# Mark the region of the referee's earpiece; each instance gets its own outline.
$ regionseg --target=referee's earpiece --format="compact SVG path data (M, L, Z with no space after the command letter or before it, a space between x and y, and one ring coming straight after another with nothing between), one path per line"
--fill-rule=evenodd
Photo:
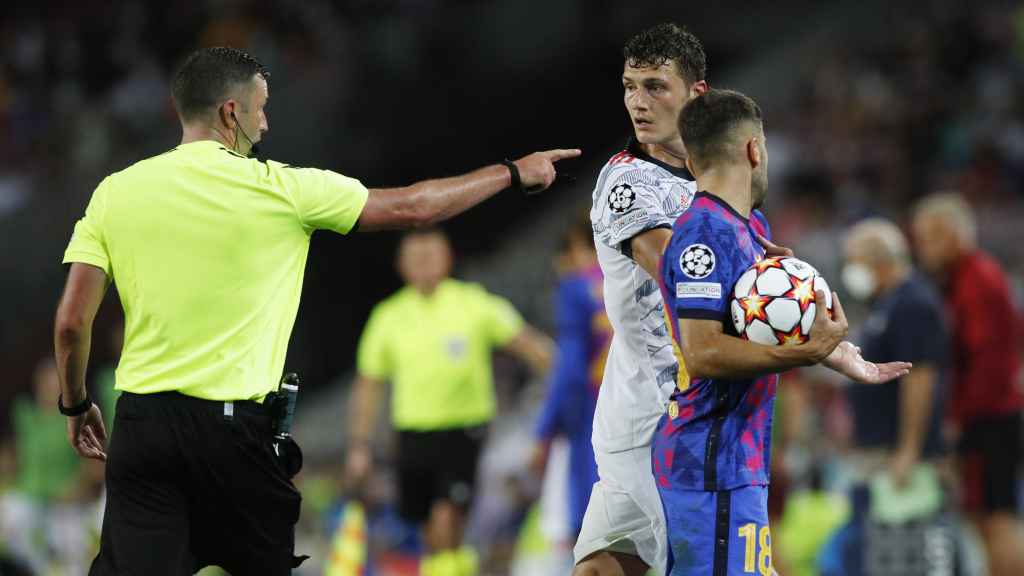
M232 118L236 121L236 131L241 131L242 134L250 144L250 154L259 154L258 144L253 141L247 134L241 124L238 120L233 110L230 113ZM237 147L237 136L236 138L236 149Z

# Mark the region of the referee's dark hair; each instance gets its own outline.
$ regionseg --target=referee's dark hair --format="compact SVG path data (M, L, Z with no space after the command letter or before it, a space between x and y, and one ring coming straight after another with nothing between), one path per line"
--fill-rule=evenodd
M706 55L700 40L684 27L670 22L659 24L640 33L630 39L624 46L623 54L628 65L635 68L655 67L660 66L670 61L674 63L678 74L690 85L706 79Z
M208 113L231 94L238 86L249 82L257 73L268 81L270 75L261 62L244 51L229 47L211 47L197 50L187 57L176 73L172 83L172 94L176 108L183 121L191 121L199 118Z
M696 167L701 168L728 158L734 129L744 123L750 122L763 125L763 116L760 107L748 96L732 90L712 89L688 102L681 112L679 120L679 132Z

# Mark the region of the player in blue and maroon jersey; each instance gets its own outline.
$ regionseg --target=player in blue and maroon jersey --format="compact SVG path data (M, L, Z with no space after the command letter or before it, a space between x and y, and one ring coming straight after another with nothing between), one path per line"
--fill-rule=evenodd
M681 383L670 399L667 415L661 418L652 446L653 469L666 516L670 552L669 573L674 576L726 576L746 574L772 575L767 509L772 411L779 371L821 362L860 382L882 382L906 373L910 364L899 362L877 365L864 361L852 344L842 341L848 329L841 305L835 297L834 320L826 313L824 293L816 296L817 315L807 343L794 346L766 346L737 338L729 313L729 296L738 277L765 255L757 235L769 236L766 222L753 210L762 204L767 193L766 149L760 108L750 98L733 91L711 90L689 102L680 115L680 131L689 153L687 165L697 179L698 191L689 209L678 218L661 261L660 284L680 358ZM697 255L703 260L703 267L684 266Z
M558 355L549 382L548 392L536 425L535 433L538 443L533 458L533 466L540 469L546 460L550 443L556 436L566 437L569 445L568 503L569 525L573 543L580 532L594 482L598 481L597 466L591 441L594 415L612 335L612 328L605 310L603 294L603 276L597 261L590 221L586 218L575 223L565 234L559 265L562 274L557 293L556 307Z

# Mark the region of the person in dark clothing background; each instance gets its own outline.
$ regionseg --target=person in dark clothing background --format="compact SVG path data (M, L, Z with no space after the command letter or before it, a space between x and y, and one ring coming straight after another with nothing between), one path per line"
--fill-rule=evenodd
M952 385L948 416L952 434L956 439L964 507L979 528L988 552L991 575L996 576L1024 574L1024 534L1017 514L1023 397L1018 387L1019 377L1018 336L1014 320L1016 316L1006 276L999 263L978 247L976 222L970 205L958 194L947 192L925 197L914 207L913 220L915 249L922 266L933 275L941 287L952 326Z
M953 537L942 515L945 511L940 479L941 458L945 453L942 431L950 348L942 301L932 284L913 270L907 240L896 225L880 217L861 221L847 232L844 248L845 263L841 278L850 295L869 304L870 313L857 337L865 356L883 362L899 358L914 363L912 372L895 380L880 385L850 385L846 390L854 425L851 450L846 459L853 475L853 513L848 525L835 533L819 560L822 574L851 576L866 575L935 573L934 558L953 559ZM945 536L936 540L944 553L936 555L918 537L926 532ZM896 500L902 513L898 519L890 513ZM892 537L894 528L902 537Z

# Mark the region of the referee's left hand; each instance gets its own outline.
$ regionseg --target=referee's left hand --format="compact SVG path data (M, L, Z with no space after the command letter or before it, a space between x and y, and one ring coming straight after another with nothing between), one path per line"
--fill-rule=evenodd
M101 412L98 406L94 404L86 412L80 415L67 418L67 429L69 442L78 454L83 457L106 461L105 447L106 433Z

